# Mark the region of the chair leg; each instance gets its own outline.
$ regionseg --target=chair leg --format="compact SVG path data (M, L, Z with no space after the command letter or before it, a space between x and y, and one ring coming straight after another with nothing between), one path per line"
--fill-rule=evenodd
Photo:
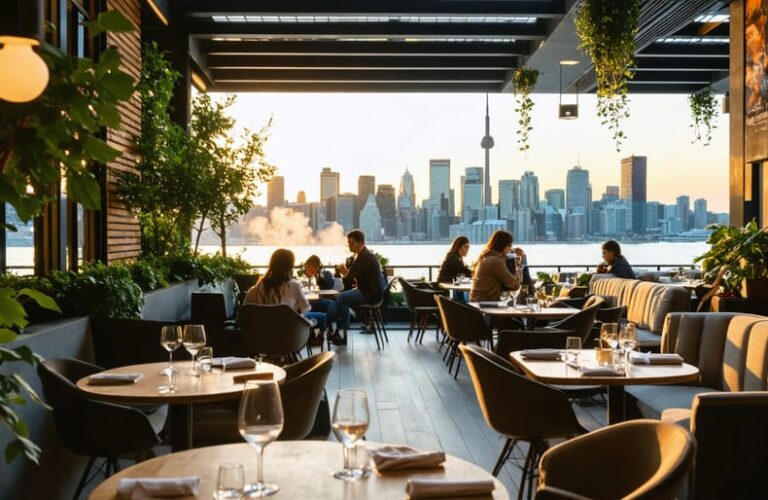
M380 309L377 309L376 312L384 337L384 339L388 344L388 336L384 319Z
M423 342L423 337L425 332L428 327L429 318L429 314L424 313L426 314L422 314L421 319L419 330L418 338L418 342L421 343Z
M458 351L458 342L457 345L457 349L456 356L458 361L457 363L456 370L454 374L454 379L457 379L458 374L460 369L462 358L460 351Z
M407 342L410 342L411 339L418 314L414 313L412 317L409 325L409 329L407 337Z
M508 453L508 450L512 443L512 439L508 437L500 453L496 463L492 472L493 477L497 477L504 463L506 457Z
M75 493L72 500L78 500L81 493L85 486L86 486L87 482L88 475L97 457L89 457L89 459L80 480Z
M457 343L453 341L452 341L450 346L449 347L449 354L448 359L446 363L448 367L449 373L453 372L452 371L453 365L455 358L455 354L457 347Z

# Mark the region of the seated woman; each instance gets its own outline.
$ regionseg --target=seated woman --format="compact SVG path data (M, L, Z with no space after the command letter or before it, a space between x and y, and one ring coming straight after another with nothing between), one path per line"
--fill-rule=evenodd
M502 286L512 290L517 290L523 281L522 272L522 266L517 266L514 274L509 271L506 264L506 255L512 251L513 235L506 231L495 231L488 241L475 264L470 295L470 301L500 301ZM525 257L525 253L519 248L514 251L521 259Z
M621 253L621 248L618 242L612 240L608 240L602 244L602 256L605 263L597 266L597 273L607 273L619 278L636 279L636 276L632 268L626 259Z
M314 278L319 289L322 290L331 290L335 288L335 280L332 272L324 268L320 259L317 255L311 255L304 263L304 268L305 274L309 279ZM311 311L304 315L309 318L315 319L319 330L314 343L322 346L323 334L327 324L327 312L333 305L333 301L329 299L320 299L311 301Z
M459 236L453 242L440 267L437 279L439 283L452 283L454 279L461 275L468 277L472 277L472 271L465 264L463 259L468 253L470 247L470 243L467 237L463 236Z

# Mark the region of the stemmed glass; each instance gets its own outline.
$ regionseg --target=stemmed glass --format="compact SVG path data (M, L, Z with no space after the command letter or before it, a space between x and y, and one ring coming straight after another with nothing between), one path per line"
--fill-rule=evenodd
M565 357L566 363L571 364L577 366L579 365L579 359L581 352L582 348L581 337L573 336L568 336L566 339L565 353L566 355Z
M612 358L614 365L617 359L613 356L616 354L616 350L618 346L618 339L619 325L616 323L604 323L601 328L601 334L600 332L601 341L601 345L607 345L611 348L612 354Z
M277 382L247 381L240 403L238 425L241 436L258 451L257 474L257 481L251 484L247 484L243 490L244 496L255 497L262 497L272 495L279 490L279 485L263 483L263 449L278 437L282 431L284 422L281 398Z
M170 393L175 392L173 361L173 352L182 344L182 330L180 326L176 325L169 325L161 327L160 345L169 352L169 366L161 372L168 376L168 385L162 385L158 388L161 393Z
M631 352L637 345L637 340L636 325L633 323L626 323L622 325L619 335L619 345L624 352L625 356L625 365L628 369L630 365L630 358Z
M333 412L332 429L335 436L343 445L344 459L344 469L334 474L335 478L347 481L355 481L367 477L369 473L361 469L353 469L350 465L350 453L359 439L363 437L369 426L369 412L366 393L360 390L341 390L337 393Z
M206 337L205 330L203 325L185 325L183 331L183 345L192 357L193 362L192 367L188 374L196 376L199 375L196 356L200 348L204 347L206 344Z

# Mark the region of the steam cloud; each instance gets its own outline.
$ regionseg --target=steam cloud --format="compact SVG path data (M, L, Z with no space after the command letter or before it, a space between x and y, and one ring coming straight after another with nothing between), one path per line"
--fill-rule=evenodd
M256 217L249 221L246 228L247 237L257 240L260 244L285 246L298 245L314 245L343 246L346 242L344 230L340 224L332 222L330 226L319 231L314 235L308 219L302 212L296 212L291 209L282 207L274 207L271 212L269 218L263 217Z

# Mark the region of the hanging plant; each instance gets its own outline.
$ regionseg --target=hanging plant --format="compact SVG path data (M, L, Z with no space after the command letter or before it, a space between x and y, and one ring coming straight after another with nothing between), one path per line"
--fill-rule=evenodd
M527 151L530 147L528 141L530 133L533 129L531 122L531 114L534 104L530 96L534 89L538 79L539 71L521 66L516 69L513 75L513 80L517 106L515 110L519 115L517 135L518 148L522 152Z
M703 141L705 147L710 144L712 137L712 129L717 127L712 123L717 115L717 109L715 97L712 92L711 86L697 93L690 95L688 99L690 104L692 117L695 122L690 125L694 130L694 138L692 143Z
M640 9L640 0L583 0L575 19L576 30L581 42L580 46L587 54L593 63L596 77L597 113L602 120L602 125L607 125L613 136L617 151L620 151L622 142L626 137L620 126L622 118L629 118L628 81L634 77L635 58L635 36L637 32Z

